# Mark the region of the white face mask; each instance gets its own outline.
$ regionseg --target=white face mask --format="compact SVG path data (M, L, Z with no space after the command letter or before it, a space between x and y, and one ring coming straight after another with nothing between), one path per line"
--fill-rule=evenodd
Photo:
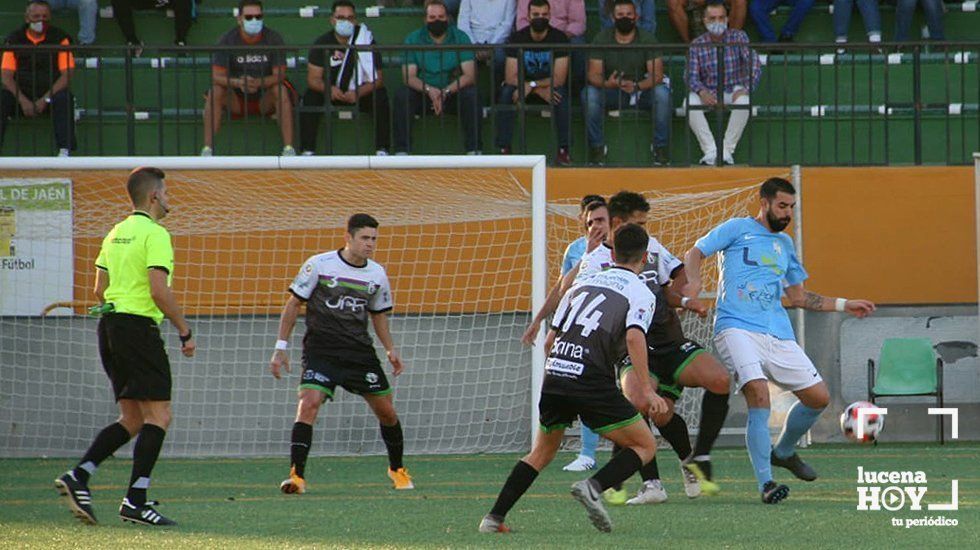
M349 37L353 34L355 26L351 21L347 20L337 20L334 29L337 35L344 37Z
M30 30L37 34L43 33L45 28L45 21L38 21L36 22L31 22L29 25Z
M243 23L243 28L245 33L249 35L257 35L261 33L263 28L263 20L252 19L254 20L245 20Z
M716 36L722 35L727 29L727 22L713 22L706 25L706 26L709 33Z

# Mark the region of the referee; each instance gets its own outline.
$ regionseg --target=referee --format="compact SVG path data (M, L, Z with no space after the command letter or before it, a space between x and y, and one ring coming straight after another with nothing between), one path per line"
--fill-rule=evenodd
M166 316L178 330L182 354L192 357L196 347L191 331L170 288L174 259L170 235L159 222L169 211L164 172L158 168L140 167L130 173L126 188L134 207L133 213L113 228L104 239L96 264L95 294L101 304L102 317L98 326L98 343L103 366L110 380L120 411L120 418L99 433L79 463L55 481L56 488L65 496L74 515L85 523L96 524L88 481L100 463L136 435L132 473L127 494L118 513L124 521L154 526L176 525L173 521L158 513L146 496L152 470L160 452L171 417L171 376L169 362L158 325Z

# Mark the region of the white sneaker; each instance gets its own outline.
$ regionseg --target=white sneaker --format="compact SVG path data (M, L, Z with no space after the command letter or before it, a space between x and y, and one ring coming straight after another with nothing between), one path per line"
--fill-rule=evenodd
M380 149L375 152L375 156L388 156L389 154L387 150L383 149Z
M717 156L716 152L706 153L700 160L699 163L703 165L713 166L716 164Z
M686 494L688 498L698 498L701 494L701 488L700 483L694 473L685 468L682 463L680 468L682 473L682 477Z
M206 146L205 146L201 148L200 156L205 157L209 157L213 156L213 151L212 147Z
M637 496L627 500L626 505L632 505L655 504L665 502L668 498L667 494L660 480L650 480L645 482L637 492Z
M732 153L725 152L723 156L723 160L724 164L729 165L733 165L735 164Z
M301 156L314 156L314 152L309 150L304 150L303 152L302 150Z
M575 460L563 467L563 471L580 472L591 470L596 467L596 462L593 458L583 455L578 455Z
M281 152L281 156L296 156L296 152L293 146L289 145L285 145L287 146L284 146Z
M69 157L70 155L70 150L66 148L60 148L57 157Z

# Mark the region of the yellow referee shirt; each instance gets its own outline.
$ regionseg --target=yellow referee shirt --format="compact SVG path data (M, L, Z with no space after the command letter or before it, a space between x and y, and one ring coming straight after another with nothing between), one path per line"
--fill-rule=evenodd
M116 225L104 238L100 252L96 260L96 267L107 272L109 276L109 284L105 292L105 302L114 304L114 312L138 315L151 318L159 325L164 316L151 297L148 269L157 268L165 270L168 274L168 287L171 281L174 264L173 250L170 235L167 230L143 211L137 211Z

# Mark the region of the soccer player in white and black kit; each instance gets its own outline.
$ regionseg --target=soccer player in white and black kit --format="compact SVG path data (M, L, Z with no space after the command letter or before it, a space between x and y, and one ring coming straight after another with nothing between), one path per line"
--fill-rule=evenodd
M577 284L564 295L556 311L546 342L549 351L539 405L540 428L530 453L517 462L492 508L479 525L479 532L509 532L503 518L558 452L565 431L577 417L594 431L619 445L623 450L593 476L572 485L572 495L585 506L592 524L601 531L611 531L612 523L602 503L601 494L604 490L627 479L654 456L657 445L638 411L649 416L666 411L666 402L657 396L648 382L646 336L656 304L655 297L637 275L645 263L648 235L642 227L633 224L621 227L614 237L615 267ZM622 391L617 386L614 365L628 354L634 363L634 369L625 379Z
M348 219L345 248L312 256L302 266L289 288L290 296L281 314L278 338L270 364L271 373L278 379L283 369L288 372L288 342L301 306L305 301L307 330L303 342L303 370L299 387L299 402L291 439L291 475L279 485L283 493L305 493L305 466L312 440L312 428L321 404L328 398L332 399L337 386L363 397L380 422L381 435L387 449L389 461L388 475L396 489L414 489L412 479L403 465L403 432L392 401L392 391L375 351L367 326L369 317L393 367L394 376L398 376L404 368L391 336L387 314L393 307L392 293L384 267L369 258L374 254L378 236L378 222L368 214L358 213Z
M681 462L685 491L689 498L695 498L703 492L715 495L721 489L711 479L710 452L727 415L729 378L725 368L698 343L685 337L675 307L681 307L705 317L707 308L698 300L683 298L668 285L683 284L686 280L683 264L651 235L647 248L647 263L639 275L657 297L657 309L647 337L651 382L671 407L666 413L650 419L676 452ZM607 207L610 226L613 230L625 223L646 224L650 208L645 198L636 192L621 191L610 198ZM643 504L663 502L668 498L659 479L658 467L655 459L640 470L644 483L636 496L628 500L626 493L617 487L607 493L606 498L611 503ZM698 438L692 450L687 424L681 416L673 413L673 405L680 397L684 387L701 387L706 389L702 402L702 413ZM584 255L576 273L569 274L577 281L591 276L613 265L609 244L602 244ZM630 368L628 362L620 367L621 377Z

